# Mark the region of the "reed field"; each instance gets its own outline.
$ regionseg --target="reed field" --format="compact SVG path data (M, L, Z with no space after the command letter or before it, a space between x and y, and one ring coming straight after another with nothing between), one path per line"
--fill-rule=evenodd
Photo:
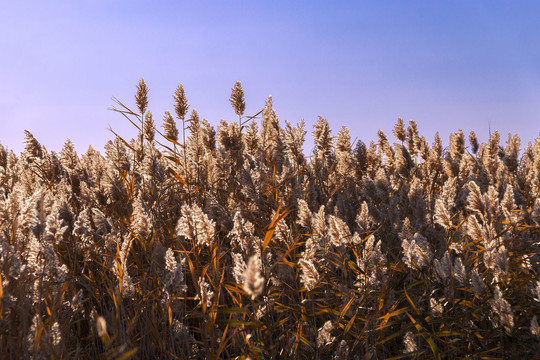
M414 121L405 124L400 118L390 136L380 131L369 145L355 139L346 127L332 132L328 121L320 117L311 131L303 124L280 123L269 96L261 112L247 116L241 83L234 85L230 101L238 118L214 127L190 108L181 84L160 124L148 109L148 87L140 80L134 100L113 100L120 121L128 121L139 130L136 139L128 140L113 131L103 154L91 148L79 156L68 139L60 153L49 151L27 130L25 150L19 155L0 145L0 359L540 359L540 139L521 145L519 137L492 132L488 142L479 144L475 134L451 133L446 149L437 134L433 142L421 136ZM316 144L311 154L304 153L304 138L309 131Z

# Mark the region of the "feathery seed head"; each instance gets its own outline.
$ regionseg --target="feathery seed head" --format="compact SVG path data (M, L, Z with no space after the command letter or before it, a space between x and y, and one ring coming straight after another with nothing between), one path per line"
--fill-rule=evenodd
M206 119L203 119L202 124L202 142L207 152L210 152L216 149L216 131Z
M444 307L443 301L442 300L438 300L432 297L431 299L430 297L430 306L431 314L435 317L441 317L443 313Z
M297 223L301 226L302 226L306 228L310 228L311 224L312 214L307 203L304 199L299 199L298 202L298 216Z
M392 161L394 158L394 153L392 148L388 141L386 134L381 130L379 130L378 133L379 140L378 141L379 152L385 156L386 156L387 160L388 161Z
M165 268L170 272L172 272L176 270L177 266L177 262L175 258L173 250L170 248L168 248L165 254Z
M24 130L25 134L25 141L26 145L25 150L26 153L29 158L42 158L43 156L41 145L31 132L27 130Z
M151 111L147 112L145 116L144 131L144 137L145 137L147 141L151 142L154 140L155 134L155 125L153 119Z
M151 233L152 229L152 223L149 215L143 202L141 194L139 194L134 200L132 206L133 209L132 216L133 219L132 228L135 234L139 236L144 237Z
M414 163L409 152L405 146L397 144L395 144L395 148L394 161L395 159L396 172L404 178L409 178L410 170L414 167Z
M171 248L168 248L164 256L165 266L166 272L163 280L165 284L163 288L168 295L171 294L185 293L187 287L184 280L183 267L185 260L183 257L180 262L177 261L173 251Z
M177 88L175 94L174 93L175 105L175 109L178 119L183 120L187 112L189 107L185 94L184 89L182 84L180 84Z
M244 93L240 82L238 80L235 84L234 88L232 89L232 93L229 101L230 101L235 111L235 112L238 116L242 116L245 110L245 106Z
M346 127L344 126L343 125L338 133L336 140L335 149L339 152L350 153L352 149L351 146L351 141L350 130Z
M433 144L432 149L437 158L440 158L442 155L443 149L441 140L438 132L436 132L435 137L434 143Z
M214 242L215 228L215 222L209 218L207 214L206 215L196 203L191 206L186 204L181 208L182 216L178 221L176 228L176 232L178 236L183 236L191 240L196 242L197 245L202 245L209 246Z
M540 281L537 281L536 284L535 289L534 287L533 292L535 296L535 301L539 302L540 304Z
M470 215L465 223L463 227L465 231L473 240L477 240L483 236L483 232L482 227L478 221L476 215Z
M478 152L479 146L477 137L474 131L471 131L469 137L469 141L471 145L471 151L475 154Z
M312 260L307 260L303 258L298 262L302 269L301 280L302 283L306 288L309 291L313 290L319 282L319 273L317 270L315 265Z
M480 295L483 291L484 287L484 285L483 281L478 272L475 268L471 273L471 286L476 295Z
M77 154L75 150L74 145L70 139L67 139L61 151L60 156L60 160L64 167L66 167L69 169L74 169L77 165L79 160Z
M405 353L409 353L417 351L417 346L416 341L412 332L411 331L407 331L404 337L404 348Z
M240 211L237 211L234 216L233 221L233 229L229 233L229 235L232 240L233 244L238 245L244 254L249 254L255 250L256 245L253 241L253 235L255 232L255 228L253 224L247 220L243 218Z
M206 306L206 308L210 308L212 305L212 300L214 293L211 289L211 285L206 281L204 277L200 277L198 281L198 283L200 291L194 298L195 300L199 300L199 305L204 306Z
M419 134L416 122L413 120L409 120L409 125L407 129L407 140L408 144L407 144L409 151L412 155L414 157L416 157L418 151L419 139Z
M329 320L325 322L325 324L319 330L318 328L317 341L317 345L319 348L327 344L328 344L332 343L335 339L332 335L331 337L331 332L334 326L331 320Z
M356 217L356 223L359 227L362 234L368 231L370 225L369 218L369 211L368 206L366 201L363 201L360 207L360 210Z
M459 161L464 153L465 149L464 142L464 135L462 130L461 129L456 133L452 133L450 136L450 154L452 158L452 159L457 160Z
M193 109L190 116L188 129L189 129L192 135L196 135L198 130L200 129L200 122L198 112L194 109Z
M358 170L357 171L361 173L361 172L366 170L368 163L368 157L367 148L364 142L360 140L358 140L354 153L355 162Z
M499 317L500 322L504 327L509 334L514 325L514 315L510 304L502 296L502 294L498 285L495 285L494 296L491 300L491 305L493 312L497 314Z
M328 215L328 233L332 244L337 247L350 243L351 239L351 234L349 229L347 225L344 221L337 217L333 215Z
M5 168L6 168L7 164L8 154L7 150L1 143L0 145L0 167Z
M173 118L169 111L166 111L165 114L163 122L164 134L165 137L174 141L177 141L179 132L177 128L176 123Z
M315 148L318 154L321 154L322 159L327 159L331 152L332 144L334 139L329 135L332 133L327 120L320 116L319 115L319 120L314 126L313 136L315 143Z
M435 223L437 223L442 226L447 230L451 228L453 224L452 223L451 216L447 208L444 203L441 199L437 199L436 201L435 208Z
M327 225L326 220L325 209L324 205L321 205L318 212L313 215L312 221L312 225L316 234L319 239L323 239L326 238L327 234Z
M107 335L107 324L105 318L102 316L98 316L96 319L96 326L99 338Z
M540 337L540 330L537 319L537 318L536 314L531 320L530 325L530 330L531 334L538 337L539 335Z
M422 235L416 232L410 240L402 239L403 260L410 268L414 268L414 264L421 268L428 266L431 262L433 255L426 238Z
M449 279L452 275L452 265L448 252L445 252L444 255L441 260L435 259L433 263L435 270L435 272L439 277L442 281Z
M452 268L454 277L460 284L464 284L467 282L467 278L466 269L461 259L459 257L455 259L453 269Z
M394 128L393 131L394 134L396 138L397 139L402 142L403 142L406 140L406 136L407 134L404 125L403 119L400 117L399 116L397 123Z
M56 347L60 344L62 340L62 336L59 323L56 320L51 327L49 334L50 339L53 346Z
M341 340L341 341L338 345L334 354L333 359L336 360L347 359L349 354L349 347L346 341L345 340Z
M286 129L284 137L285 152L291 161L294 161L298 164L304 162L303 146L305 139L306 131L304 130L305 124L303 119L294 127L292 127L289 121L286 120Z
M148 89L142 77L137 87L137 92L135 96L136 104L138 108L140 113L143 114L146 110L148 103L148 97L147 99Z
M518 158L519 154L520 142L520 138L515 134L513 138L509 133L508 138L507 145L504 152L504 162L510 172L514 172L518 168L519 162Z
M234 263L233 271L233 275L237 284L243 284L244 280L245 280L246 270L247 266L243 258L242 254L234 252L232 253L233 265Z
M250 257L247 266L243 285L244 289L253 300L262 293L264 286L264 278L261 274L260 269L260 259L255 255Z
M469 194L467 198L468 206L471 211L479 212L480 214L484 214L486 207L482 194L479 187L474 181L470 181L468 185L469 190Z

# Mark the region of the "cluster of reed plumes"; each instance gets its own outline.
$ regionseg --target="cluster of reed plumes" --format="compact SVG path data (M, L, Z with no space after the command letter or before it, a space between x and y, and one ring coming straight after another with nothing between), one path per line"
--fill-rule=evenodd
M69 139L60 153L49 152L27 131L26 150L19 156L0 147L0 353L1 359L38 358L264 359L505 358L515 354L529 359L540 354L540 265L540 138L520 152L520 138L510 136L504 147L495 131L488 142L480 144L471 132L468 147L462 130L451 135L449 148L444 149L438 134L431 147L411 120L407 128L400 118L393 132L397 142L392 145L382 131L371 145L352 140L345 126L333 137L328 122L320 117L313 130L315 147L309 159L303 154L304 122L281 127L270 97L259 114L247 117L241 83L236 83L230 100L239 119L232 122L222 121L217 130L189 109L182 85L175 92L175 116L166 111L161 132L148 109L147 86L140 80L133 110L116 100L116 110L140 130L137 138L128 142L118 135L106 145L105 157L91 148L79 157Z

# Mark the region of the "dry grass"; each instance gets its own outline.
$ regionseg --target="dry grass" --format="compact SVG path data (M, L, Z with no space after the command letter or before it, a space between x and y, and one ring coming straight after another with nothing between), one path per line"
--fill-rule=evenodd
M3 359L133 358L210 359L229 358L350 359L451 358L535 358L540 352L537 318L540 314L539 246L540 242L540 138L520 152L519 138L511 135L503 147L496 131L488 143L478 144L473 132L468 149L462 131L450 135L450 147L444 150L438 137L430 147L412 120L407 128L400 119L394 131L398 143L391 145L384 132L368 146L359 141L354 145L346 127L333 138L327 120L320 118L313 131L316 147L308 162L303 153L304 125L281 127L270 97L258 115L244 116L245 104L240 83L236 83L230 100L239 119L214 128L194 111L186 118L189 106L182 85L176 92L175 114L182 124L182 140L171 113L165 115L164 135L156 129L148 105L146 84L141 79L135 99L137 111L117 101L117 110L139 129L139 138L128 141L119 136L107 144L105 156L91 149L79 157L68 139L60 154L49 152L27 131L27 149L19 156L0 147L0 354ZM256 116L262 117L259 131Z

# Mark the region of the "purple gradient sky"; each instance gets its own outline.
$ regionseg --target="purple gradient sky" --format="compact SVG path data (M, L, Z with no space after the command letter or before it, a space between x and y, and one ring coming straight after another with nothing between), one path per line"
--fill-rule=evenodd
M437 130L446 144L450 132L475 130L481 142L487 140L490 128L501 133L502 142L506 142L508 131L520 135L523 145L540 135L540 1L379 1L247 1L150 1L132 0L24 1L0 1L0 143L17 152L23 151L24 129L28 129L47 149L59 151L67 137L74 141L78 153L85 152L90 144L99 151L113 135L106 129L109 125L125 138L135 137L135 130L122 116L106 109L113 105L112 95L133 107L137 82L143 76L149 88L150 109L157 124L161 126L164 110L173 110L173 93L179 83L183 83L190 106L217 127L221 118L231 121L237 120L228 101L235 80L241 80L246 96L247 114L254 114L263 107L267 95L272 94L275 108L282 124L287 119L294 124L305 118L309 138L318 115L328 118L335 135L342 125L350 127L352 139L375 140L380 128L393 140L391 131L398 117L416 120L421 134L431 143ZM313 145L311 140L306 143L308 153Z

